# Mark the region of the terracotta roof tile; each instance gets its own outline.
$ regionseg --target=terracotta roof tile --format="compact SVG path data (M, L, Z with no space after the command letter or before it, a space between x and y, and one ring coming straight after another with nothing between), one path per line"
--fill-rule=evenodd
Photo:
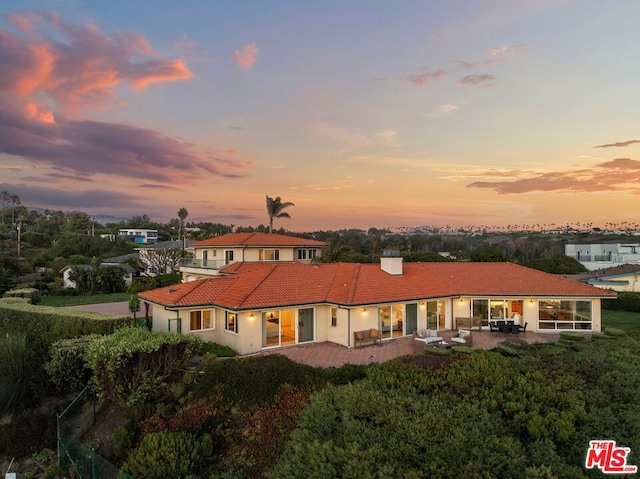
M255 233L233 233L208 239L193 243L191 246L196 248L206 246L272 246L309 247L322 247L326 246L326 242L298 237L271 233Z
M211 304L233 309L253 309L292 305L328 303L350 306L454 296L581 297L613 297L616 293L573 281L565 278L509 263L407 263L403 265L403 274L394 276L382 271L379 264L336 263L312 265L295 263L269 263L254 267L247 264L235 270L234 274L215 277L140 293L142 299L171 307L196 306Z

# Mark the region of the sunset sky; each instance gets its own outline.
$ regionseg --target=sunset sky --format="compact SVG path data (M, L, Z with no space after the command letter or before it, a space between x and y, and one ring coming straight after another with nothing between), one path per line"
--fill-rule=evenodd
M185 206L190 220L249 226L267 223L265 195L296 203L289 219L276 220L275 226L295 231L424 225L443 226L573 223L637 222L640 204L640 3L636 0L401 0L244 1L166 0L4 0L0 6L0 189L18 195L26 206L124 216L147 214L156 221L167 221Z

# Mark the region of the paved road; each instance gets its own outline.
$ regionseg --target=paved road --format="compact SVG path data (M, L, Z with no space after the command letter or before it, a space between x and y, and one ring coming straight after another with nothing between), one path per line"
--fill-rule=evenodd
M126 301L124 302L104 303L73 306L70 308L86 311L102 313L106 313L130 316L130 312L128 306L128 302Z

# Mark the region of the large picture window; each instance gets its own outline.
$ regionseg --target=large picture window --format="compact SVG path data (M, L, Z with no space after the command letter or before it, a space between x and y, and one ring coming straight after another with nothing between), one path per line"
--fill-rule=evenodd
M278 261L279 259L279 250L277 249L260 249L259 252L259 260L262 261Z
M590 300L539 300L539 330L592 330L592 309Z
M225 329L232 332L236 333L238 332L237 315L235 312L226 311L225 314Z
M214 310L195 310L190 312L190 330L193 331L211 329L215 329L214 314Z

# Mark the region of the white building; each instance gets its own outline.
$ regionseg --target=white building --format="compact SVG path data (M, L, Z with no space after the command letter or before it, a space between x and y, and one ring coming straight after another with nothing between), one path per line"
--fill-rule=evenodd
M618 266L625 264L640 264L640 244L636 243L607 243L603 244L569 244L565 245L565 255L575 259L586 267L590 271Z
M120 229L118 235L119 239L124 239L125 241L134 242L140 244L152 244L157 242L158 238L158 230L139 229L129 228L127 229Z

